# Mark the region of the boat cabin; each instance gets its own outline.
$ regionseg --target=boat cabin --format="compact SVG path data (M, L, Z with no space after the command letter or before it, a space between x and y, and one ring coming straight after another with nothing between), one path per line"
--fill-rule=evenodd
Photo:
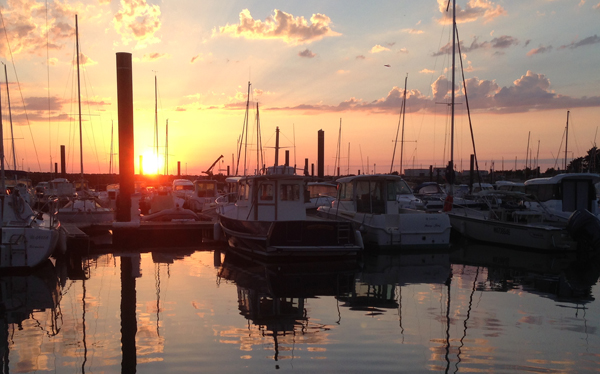
M532 195L541 204L547 209L554 213L563 213L563 216L567 217L573 212L577 210L587 210L596 216L599 212L598 203L598 199L596 195L595 183L600 182L600 175L596 174L578 173L571 174L561 174L548 178L538 178L529 180L525 182L525 187L526 193Z
M339 186L337 199L333 204L334 210L339 203L339 208L349 211L355 211L359 213L380 214L397 214L401 206L398 199L404 196L414 196L411 189L408 185L400 176L390 175L360 175L342 178L337 180Z
M306 220L305 197L305 177L286 174L274 174L269 175L252 176L239 178L237 185L237 201L235 202L237 214L239 219L244 219L260 221L291 220Z

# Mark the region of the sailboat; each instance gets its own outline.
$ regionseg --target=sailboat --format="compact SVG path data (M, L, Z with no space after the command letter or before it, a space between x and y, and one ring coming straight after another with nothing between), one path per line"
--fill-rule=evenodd
M89 190L87 183L84 179L83 166L83 152L81 108L79 62L80 53L79 49L78 26L77 15L75 16L76 32L77 73L78 103L79 139L80 147L80 181L75 182L78 186L77 191L67 204L58 210L58 217L61 222L73 224L80 228L85 228L95 224L110 222L114 221L114 209L103 207L98 200Z
M59 229L60 223L51 215L34 212L32 208L16 190L7 195L4 160L4 142L0 140L0 203L1 209L0 213L2 224L2 240L0 246L0 268L29 268L38 266L48 259L56 248L59 238ZM0 136L3 135L2 117L0 105Z

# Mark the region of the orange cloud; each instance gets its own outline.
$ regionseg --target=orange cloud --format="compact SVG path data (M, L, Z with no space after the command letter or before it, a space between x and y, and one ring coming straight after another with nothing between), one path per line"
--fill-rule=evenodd
M228 35L234 37L242 37L248 39L279 39L290 45L306 44L320 40L327 36L337 36L341 35L330 28L331 19L323 14L313 14L310 19L310 25L303 16L296 17L275 8L274 15L266 18L264 22L260 20L253 19L248 9L244 9L239 16L240 20L239 24L233 25L228 25L213 30L213 36L220 35Z
M142 57L142 61L155 61L162 58L170 58L171 56L167 53L160 53L156 52L154 53L150 53L146 54Z
M160 42L159 38L154 35L161 29L160 15L161 13L159 5L150 5L144 0L121 0L121 8L115 15L113 21L114 28L121 37L123 43L127 45L131 42L136 42L136 48L143 48L151 44Z

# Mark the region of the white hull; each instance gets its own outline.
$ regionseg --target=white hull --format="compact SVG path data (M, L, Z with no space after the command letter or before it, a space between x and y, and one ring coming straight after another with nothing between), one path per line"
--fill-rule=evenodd
M565 229L548 225L526 224L513 223L487 219L482 216L468 216L464 214L456 213L449 213L452 228L467 238L490 243L523 247L532 249L543 250L554 250L558 251L569 250L573 250L577 248L577 243L571 237Z
M321 208L319 212L329 218L335 218L347 220L354 223L362 235L365 247L393 248L397 247L402 249L441 247L449 246L451 228L448 216L442 213L405 212L397 214L370 214L342 211L336 212L336 208Z
M48 229L36 227L2 227L2 242L0 252L0 268L35 267L48 259L53 252L57 244L59 237L59 231L55 229Z

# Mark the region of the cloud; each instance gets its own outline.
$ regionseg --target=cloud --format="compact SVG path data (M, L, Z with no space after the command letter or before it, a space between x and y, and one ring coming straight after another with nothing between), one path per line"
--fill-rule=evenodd
M494 38L490 41L479 42L477 37L473 38L473 40L469 46L465 46L464 42L460 40L460 51L464 53L470 52L479 49L505 49L519 44L519 40L509 35L504 35L499 37ZM438 56L452 53L452 45L453 44L449 43L441 47L439 51L434 53L433 56Z
M48 12L51 16L48 21L46 30L46 6L45 2L25 1L8 1L7 6L2 8L2 12L5 29L0 27L0 34L2 38L0 45L0 55L7 56L12 52L13 56L30 55L45 56L47 50L61 50L67 42L73 42L75 33L74 22L75 11L69 5L52 2L48 2Z
M171 56L170 54L166 53L161 53L156 52L152 53L144 54L142 58L142 61L146 62L151 61L155 61L164 58L170 58Z
M305 50L298 53L298 56L308 58L313 58L317 55L308 49L305 49Z
M375 45L370 51L370 53L379 53L385 51L389 51L390 49L386 47L379 45Z
M79 62L80 66L90 66L98 64L99 63L93 60L88 56L80 52L79 57ZM72 62L75 64L78 62L75 60Z
M419 73L428 74L433 74L435 71L427 69L421 69L423 70L419 71Z
M424 32L424 31L412 28L408 29L402 29L401 31L406 33L413 34L423 34Z
M401 48L399 51L399 53L408 53L408 50L405 48Z
M355 57L357 58L355 59L360 60L364 60L367 58L363 55L359 55Z
M535 48L531 50L527 53L527 56L534 56L532 55L547 53L551 51L553 47L551 46L546 46L548 47L542 46L538 47L540 48Z
M527 71L527 73L514 81L510 86L501 87L494 81L471 78L466 81L466 89L471 110L479 112L496 113L514 113L582 107L593 107L600 106L600 96L576 98L558 94L551 90L550 81L545 75ZM302 111L308 114L316 114L322 112L362 111L360 112L397 114L402 99L403 89L394 86L385 97L370 102L354 97L346 100L336 105L312 104L303 104L292 107L278 108L270 108L266 110L281 110ZM431 86L432 96L425 96L418 90L407 90L407 109L412 112L420 111L427 112L436 112L436 103L450 101L451 91L451 84L445 76L441 75ZM456 86L456 101L465 103L464 88L462 84Z
M343 70L341 69L336 72L336 73L341 75L350 73L350 71L348 70Z
M486 0L469 0L467 3L465 8L463 10L458 4L456 7L456 23L462 23L473 22L483 17L484 23L489 22L495 18L506 14L506 11L499 5L495 5L492 1ZM451 24L452 20L451 14L452 9L446 12L448 0L437 0L440 12L442 13L442 17L438 20L441 24Z
M595 5L594 4L593 9L598 10L600 9L600 3L599 3Z
M291 45L308 44L322 39L328 36L336 36L341 35L330 28L331 19L325 15L321 14L313 14L310 19L310 25L303 16L297 17L277 9L274 10L274 15L267 17L264 22L260 20L253 19L248 9L243 9L239 15L240 20L239 24L223 26L213 30L213 36L224 35L249 39L277 39Z
M205 61L209 59L212 59L212 53L210 53L205 56L201 53L197 55L196 55L191 58L190 63L193 64L197 62L200 62Z
M591 45L600 43L600 39L597 35L593 35L585 38L582 40L578 42L573 42L567 45L563 45L558 48L559 49L566 49L564 48L574 49L579 47Z
M159 5L150 5L144 0L120 0L121 9L115 15L113 19L113 25L117 33L121 35L121 41L127 46L131 41L136 43L135 49L144 48L151 44L160 42L160 40L155 34L161 29L161 22L160 17L161 13Z

